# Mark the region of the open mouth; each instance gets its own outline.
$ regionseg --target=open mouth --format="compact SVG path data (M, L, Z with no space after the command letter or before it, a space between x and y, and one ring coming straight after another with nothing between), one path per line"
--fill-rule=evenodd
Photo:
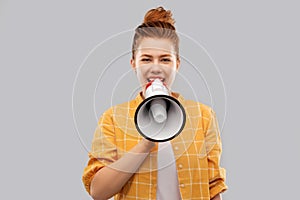
M155 79L159 79L163 82L166 80L163 78L158 78L160 77L156 78L147 78L147 81L150 82L154 81Z

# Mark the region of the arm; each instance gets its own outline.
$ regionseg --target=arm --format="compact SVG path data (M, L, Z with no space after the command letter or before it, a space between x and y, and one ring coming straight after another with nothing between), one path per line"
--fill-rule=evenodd
M131 177L138 169L145 159L149 153L154 146L156 144L152 142L145 139L143 139L134 147L126 154L121 158L115 162L108 166L104 167L97 172L93 178L91 184L91 195L94 200L108 199L120 191L121 189Z
M220 166L220 159L222 151L222 147L219 129L217 119L214 111L211 110L208 124L207 128L205 141L207 154L209 178L209 184L211 199L216 200L221 200L220 192L221 193L228 189L225 183L226 173L225 169Z

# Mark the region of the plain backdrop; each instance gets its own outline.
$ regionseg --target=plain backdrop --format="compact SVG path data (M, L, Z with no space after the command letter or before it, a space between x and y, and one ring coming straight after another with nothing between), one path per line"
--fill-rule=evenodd
M122 33L120 37L114 37L113 46L102 46L99 51L116 52L124 52L115 63L120 62L125 64L119 67L129 73L127 79L131 79L128 51L132 42L117 45L117 39L128 41L121 36L129 37L123 31L132 30L141 23L146 10L162 5L173 12L176 22L177 30L188 35L204 47L219 70L219 75L208 76L210 84L223 82L223 86L210 92L220 94L213 97L222 129L223 151L222 164L227 170L227 182L229 189L223 196L223 200L284 199L297 199L300 175L299 114L300 110L299 79L299 48L300 44L299 3L291 0L281 1L262 0L246 1L231 0L227 1L89 1L44 1L30 0L26 1L0 0L0 77L1 99L0 109L1 123L0 129L1 187L0 199L91 199L86 192L81 181L82 172L88 161L87 153L95 126L97 117L90 121L87 117L82 121L79 110L74 114L74 105L72 105L72 95L80 69L87 57L96 46L114 35ZM95 99L88 98L86 108L80 99L75 107L82 111L95 112L90 108L95 104L97 116L117 99L133 97L117 93L123 89L115 89L113 101L107 90L100 90L105 84L110 85L109 78L106 83L100 83L108 77L119 72L115 65L98 84ZM203 102L209 105L212 103L204 91ZM73 117L78 118L84 125L79 127ZM84 93L79 93L78 97L84 97ZM133 88L138 82L133 81ZM123 51L124 45L127 51ZM221 90L224 85L225 91Z

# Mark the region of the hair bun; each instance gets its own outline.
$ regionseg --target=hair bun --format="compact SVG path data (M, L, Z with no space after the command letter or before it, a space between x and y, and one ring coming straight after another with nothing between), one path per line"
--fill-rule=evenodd
M145 15L144 19L144 23L159 21L169 23L173 26L174 26L175 22L176 21L172 18L172 14L170 10L166 10L162 7L161 6L154 9L149 10Z

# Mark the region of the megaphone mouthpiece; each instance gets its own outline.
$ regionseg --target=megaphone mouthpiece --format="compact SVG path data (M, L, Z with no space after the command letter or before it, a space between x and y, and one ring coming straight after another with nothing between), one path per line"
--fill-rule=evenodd
M156 79L152 81L147 84L145 90L145 98L146 98L156 95L169 95L169 92L165 84L159 79Z

